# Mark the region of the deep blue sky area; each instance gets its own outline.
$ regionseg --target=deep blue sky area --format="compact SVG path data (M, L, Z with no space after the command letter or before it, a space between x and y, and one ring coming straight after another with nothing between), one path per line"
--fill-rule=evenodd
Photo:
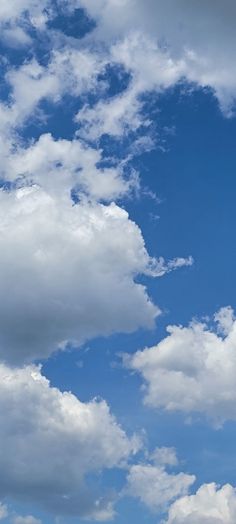
M130 207L130 215L141 225L148 246L153 254L161 254L166 257L172 257L182 252L184 256L191 254L195 261L194 267L183 274L172 274L151 284L162 308L168 308L171 315L171 322L185 322L193 315L212 314L222 303L234 305L234 283L235 251L232 241L235 219L235 164L236 160L234 139L236 123L234 119L224 119L212 95L199 92L194 92L183 98L178 92L161 97L160 120L162 125L174 126L175 134L167 140L167 150L163 153L157 150L148 154L145 160L145 183L160 197L161 203L158 207L150 202ZM153 223L149 216L151 206L153 214L159 215L160 219ZM175 282L174 294L169 291L173 278Z

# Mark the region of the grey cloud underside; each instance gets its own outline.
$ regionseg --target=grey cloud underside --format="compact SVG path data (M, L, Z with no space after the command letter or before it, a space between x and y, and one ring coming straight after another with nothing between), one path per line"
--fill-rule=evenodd
M46 357L59 346L63 347L68 340L79 345L89 338L121 331L130 332L140 326L149 328L154 326L154 320L159 311L149 299L144 286L135 282L135 276L141 273L149 272L151 261L146 251L141 233L138 227L129 220L126 212L114 204L109 206L85 204L73 207L68 199L59 203L39 188L31 187L9 193L1 192L0 231L0 289L2 300L0 320L0 354L2 359L14 363Z

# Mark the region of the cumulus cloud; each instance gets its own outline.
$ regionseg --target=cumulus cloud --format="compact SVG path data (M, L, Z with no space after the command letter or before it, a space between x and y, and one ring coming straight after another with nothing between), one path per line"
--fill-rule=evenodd
M26 59L19 65L8 65L5 78L10 94L0 104L0 128L1 180L8 184L9 191L0 190L0 289L2 300L0 311L0 357L15 364L50 355L59 346L64 348L68 341L79 344L91 337L110 334L119 331L130 332L140 327L153 327L159 310L149 298L145 287L135 280L139 275L160 276L173 269L192 264L192 258L179 258L166 262L163 258L152 259L146 251L142 234L123 209L114 204L100 205L96 201L109 202L128 194L139 185L135 174L128 177L123 164L113 159L107 159L102 150L88 144L90 138L100 138L103 133L122 135L127 122L128 129L141 126L138 115L138 97L147 87L159 85L159 75L152 71L158 49L151 43L134 35L121 42L117 42L109 48L99 47L95 50L89 39L78 46L65 39L64 43L55 40L50 50L46 64L35 58ZM48 100L52 107L66 95L82 100L82 109L78 116L83 124L84 135L81 140L78 134L72 139L54 139L50 133L42 134L39 138L26 143L20 136L22 129L38 113L42 100ZM104 91L97 79L109 63L114 64L122 63L126 71L136 71L128 91L131 97L127 100L127 91L109 102L102 100L93 108L88 108L80 96L95 93L97 98ZM17 27L8 24L3 30L15 35L19 32L24 42L22 18L32 19L38 28L40 16L53 15L45 1L40 6L33 0L15 0L11 5L0 8L0 21L11 19ZM168 66L159 54L162 83L167 86L175 82L179 73L170 59ZM146 53L146 75L137 74ZM73 206L70 196L72 189L82 203ZM68 9L79 7L76 3L64 2Z
M214 483L204 484L194 493L190 495L189 491L196 478L194 475L190 475L182 472L178 473L169 473L165 468L175 466L179 463L174 448L157 448L150 456L150 463L145 463L135 464L131 466L128 474L125 494L139 499L151 512L162 513L166 513L166 518L160 522L164 524L234 524L236 516L236 489L229 484L220 487Z
M150 463L133 464L130 468L124 493L138 499L152 512L167 515L165 519L161 521L164 524L234 524L236 516L236 489L229 484L220 487L214 483L204 484L194 493L190 495L189 491L191 487L196 480L196 477L182 472L178 473L169 473L165 468L175 466L179 463L173 448L157 448L150 457Z
M181 411L185 413L197 412L203 414L216 425L220 425L225 421L231 419L236 420L236 389L235 384L236 362L235 356L236 340L236 323L231 307L224 307L215 315L214 319L217 323L216 330L211 329L207 324L194 321L187 327L177 326L169 326L166 331L170 334L154 347L145 349L125 358L125 365L140 373L146 382L144 401L146 405L155 408L163 408L168 411Z
M169 504L178 497L186 494L195 480L195 476L182 473L172 474L168 473L163 466L160 466L148 464L140 464L131 466L127 480L127 488L126 493L131 496L136 497L152 511L157 512L165 511Z
M236 492L235 488L228 484L225 485L220 488L214 483L209 484L203 484L194 495L185 496L176 501L171 505L166 523L167 524L234 524L236 517Z
M28 503L34 503L56 514L77 515L98 519L112 518L113 510L113 494L101 493L94 483L86 482L86 478L107 468L120 467L138 448L140 443L137 437L129 439L111 414L105 401L94 400L87 403L80 402L72 393L62 393L56 388L51 387L47 379L42 376L39 368L32 366L14 369L0 364L0 446L4 451L0 458L1 477L0 482L0 495L11 500L19 500ZM17 517L15 523L37 523L32 517Z
M139 184L136 175L127 177L122 164L104 162L103 151L85 143L77 137L72 139L54 139L50 133L43 134L36 140L26 144L15 133L34 111L43 97L55 102L66 92L78 97L85 90L92 89L98 73L103 67L103 58L98 60L91 51L65 48L59 51L54 51L48 65L44 66L33 60L7 72L7 79L11 87L10 104L2 103L0 109L2 130L0 139L1 163L1 179L12 184L9 191L0 190L0 253L0 266L1 270L0 289L3 298L0 325L0 356L6 361L17 363L28 362L35 358L45 358L59 346L64 348L68 341L79 345L89 338L121 331L130 332L140 327L152 328L159 310L149 299L145 287L134 280L139 275L160 276L174 269L192 264L192 258L179 258L169 261L149 257L139 228L129 220L127 213L115 204L99 205L97 201L109 201L128 194ZM73 205L70 197L71 189L81 201L80 205Z
M138 274L155 274L155 264L146 251L143 238L139 228L129 218L127 212L114 204L108 205L83 203L73 206L69 198L59 202L37 186L31 186L8 192L0 190L0 291L2 299L0 322L0 354L2 359L16 363L47 356L59 346L64 347L67 340L79 344L89 338L121 331L130 332L140 327L152 328L159 311L149 298L145 287L134 280Z

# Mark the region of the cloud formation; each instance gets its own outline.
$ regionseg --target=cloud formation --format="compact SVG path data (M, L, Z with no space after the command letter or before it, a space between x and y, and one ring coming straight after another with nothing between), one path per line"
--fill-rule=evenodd
M10 21L12 23L16 21L21 22L21 19L27 19L27 16L29 16L30 21L36 25L42 21L43 15L46 16L46 8L49 7L49 3L47 0L43 0L40 4L35 0L12 0L10 3L2 2L0 8L0 23L6 23Z
M62 139L55 140L50 133L40 135L38 140L33 142L26 147L18 146L3 150L2 163L0 170L3 179L23 185L29 185L33 182L55 197L69 199L72 189L81 199L81 195L87 195L91 201L110 201L129 194L138 187L138 180L134 177L125 177L121 166L107 167L98 167L102 162L102 151L88 146L76 138L72 140ZM57 204L60 205L60 199Z
M138 499L152 511L160 513L166 510L168 506L173 500L186 494L195 480L195 476L183 473L171 474L165 470L164 466L147 464L140 464L131 466L127 480L127 494Z
M235 1L231 0L225 5L219 0L215 2L202 2L183 0L179 2L168 0L164 3L159 0L100 0L95 3L88 0L82 0L82 4L91 17L95 18L97 25L95 32L92 37L105 41L109 44L115 40L125 39L127 35L135 31L142 33L146 37L158 43L168 64L169 55L176 64L182 63L182 75L190 82L196 82L199 86L212 88L225 114L230 114L235 101L236 71L233 58L236 41L233 21L236 15ZM141 68L140 75L145 79L146 59L140 63ZM159 71L158 58L153 64L153 71ZM141 53L137 53L138 60ZM147 54L147 63L150 58Z
M105 336L118 331L130 332L140 327L152 328L159 311L149 298L144 286L135 282L135 277L140 274L159 274L160 268L149 256L145 248L143 237L139 229L128 217L128 213L113 203L108 206L86 203L73 206L69 199L58 201L37 186L30 186L8 192L0 190L0 290L2 301L0 320L0 354L2 359L14 363L28 362L34 359L47 357L59 346L63 348L68 340L79 345L89 338L101 335Z
M210 484L203 484L194 495L185 496L174 502L170 508L166 524L234 524L236 516L236 489L229 484L224 485L220 488L214 483Z
M105 401L94 400L87 403L80 402L73 394L66 392L62 393L56 388L51 387L47 379L42 376L39 368L32 366L14 369L0 364L0 446L4 451L0 458L1 477L0 482L0 496L35 504L56 514L73 515L105 520L113 515L113 494L101 493L95 483L86 483L86 479L106 468L120 467L138 448L140 444L136 437L129 439L111 414ZM34 524L35 520L24 520L18 516L15 521L18 524L25 522ZM1 506L2 515L5 516L4 506Z
M92 92L95 88L97 84L97 75L101 73L107 62L105 56L95 53L88 48L76 49L65 44L63 47L52 49L49 54L49 58L46 64L42 64L35 57L20 63L20 65L7 67L4 76L4 80L9 90L9 95L7 100L2 101L0 106L1 122L1 130L5 136L8 130L20 128L30 118L37 116L37 111L41 102L46 100L55 105L59 103L66 95L77 98L85 93ZM38 117L42 117L42 113L38 112Z
M235 384L236 362L236 324L232 308L226 307L218 311L214 318L215 324L214 330L202 323L194 321L187 327L177 326L171 326L167 327L168 336L155 346L137 352L132 356L125 356L125 365L141 374L146 383L144 400L145 404L153 408L163 408L168 411L181 411L187 414L199 413L205 416L216 426L222 425L226 420L236 420L236 389Z

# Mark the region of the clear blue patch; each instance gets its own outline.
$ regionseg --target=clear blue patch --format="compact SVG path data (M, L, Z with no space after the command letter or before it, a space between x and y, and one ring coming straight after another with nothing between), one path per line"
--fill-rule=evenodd
M52 19L48 21L48 29L52 29L63 33L67 36L79 39L83 38L85 35L94 29L96 25L94 21L90 18L89 18L84 9L80 8L74 10L72 14L66 11L66 10L60 13Z
M106 92L106 98L115 96L126 90L129 84L131 79L131 74L126 71L122 65L116 64L108 64L104 72L98 76L98 80L99 80L108 84L108 88Z

